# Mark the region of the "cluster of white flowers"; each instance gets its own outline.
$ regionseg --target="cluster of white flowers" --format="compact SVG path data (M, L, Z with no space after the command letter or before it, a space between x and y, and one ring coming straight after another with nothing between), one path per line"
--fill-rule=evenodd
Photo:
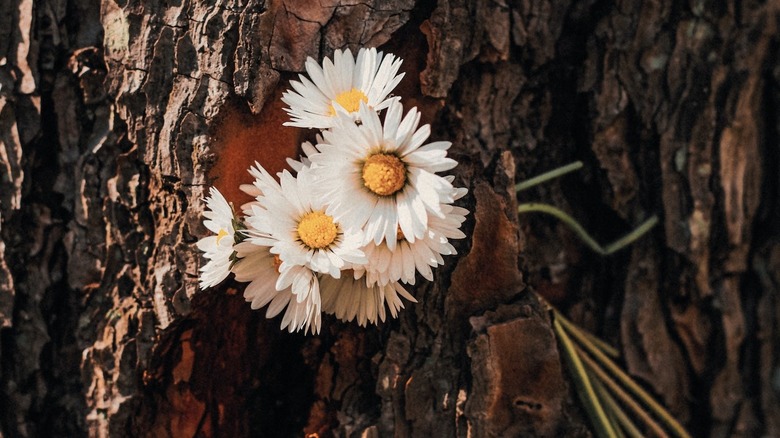
M303 143L301 161L287 160L295 174L285 170L275 178L256 162L249 170L255 181L240 188L256 199L241 207L242 216L237 216L223 196L213 187L208 198L204 224L213 234L197 242L208 261L201 269L200 287L215 286L233 272L237 281L249 283L243 294L253 309L268 305L267 318L285 311L280 327L319 334L322 312L333 314L345 321L356 320L361 326L385 320L387 311L394 317L404 305L402 299L417 302L403 284L414 285L417 272L429 281L433 279L432 269L444 263L443 256L457 253L448 240L466 237L459 229L469 211L451 204L465 194L467 189L452 187L453 177L436 174L456 167L456 161L446 157L450 142L441 141L424 144L430 134L430 125L419 126L420 113L414 108L404 115L400 99L389 95L404 75L397 74L402 60L373 49L361 49L355 59L349 50L335 52L333 61L326 58L321 66L310 57L305 65L309 78L302 75L283 96L292 120L285 125L322 130L315 144Z

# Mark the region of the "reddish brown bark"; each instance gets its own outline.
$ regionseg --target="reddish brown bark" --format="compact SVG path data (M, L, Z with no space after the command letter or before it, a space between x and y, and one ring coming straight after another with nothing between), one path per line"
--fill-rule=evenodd
M539 293L576 321L621 349L623 365L697 436L780 436L780 393L777 387L780 276L779 187L780 70L777 57L779 8L774 2L573 2L563 1L313 2L288 0L220 2L8 0L0 3L0 367L0 433L4 436L298 436L306 432L327 436L588 436L588 424L574 399L546 313L533 293ZM278 97L309 56L320 59L338 48L376 46L403 57L406 77L397 91L406 106L419 106L436 139L453 140L456 183L471 190L461 203L473 212L464 227L469 236L430 282L414 287L416 299L396 320L367 329L325 318L322 336L289 335L244 302L237 282L199 293L196 285L200 257L193 244L203 233L201 199L213 183L242 203L236 187L255 158L277 170L311 132L280 127L285 115ZM599 241L611 241L654 213L663 224L628 249L606 258L594 256L562 224L542 216L517 217L513 183L574 160L584 160L585 170L519 195L519 200L554 203L580 219Z

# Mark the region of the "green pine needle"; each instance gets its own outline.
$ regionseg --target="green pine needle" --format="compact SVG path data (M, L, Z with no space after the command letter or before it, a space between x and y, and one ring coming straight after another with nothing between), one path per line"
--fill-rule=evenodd
M658 222L658 217L654 215L641 224L641 225L616 241L605 246L601 246L576 220L566 213L556 207L542 203L525 203L518 206L518 214L537 212L544 213L555 217L560 220L566 225L590 248L595 252L604 256L609 255L622 249L635 241L655 226Z
M540 297L541 301L551 310L553 327L562 348L562 355L568 366L578 394L598 437L603 438L641 437L642 433L631 419L640 420L647 430L660 437L668 437L667 430L674 436L681 438L690 438L689 434L672 416L612 360L619 357L618 350L569 321L554 308ZM605 246L600 245L574 218L556 207L542 203L523 203L518 206L518 214L538 212L554 216L570 228L590 249L603 256L612 254L626 247L644 235L658 223L658 218L655 214L626 235ZM582 162L575 162L517 184L514 189L518 192L566 174L582 167Z
M611 438L617 436L610 421L593 389L588 374L577 353L573 343L557 319L553 319L553 324L556 334L561 342L564 354L563 355L570 369L574 375L574 382L577 387L577 393L586 410L596 432L598 437L605 438Z
M516 184L515 188L516 192L523 191L549 180L557 178L576 170L582 168L583 164L581 161L577 161L561 167Z

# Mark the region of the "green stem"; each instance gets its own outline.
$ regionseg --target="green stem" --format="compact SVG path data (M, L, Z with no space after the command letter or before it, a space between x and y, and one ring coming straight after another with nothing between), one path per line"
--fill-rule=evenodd
M584 165L580 160L567 165L554 169L545 173L519 183L515 187L516 192L522 191L552 179L557 178L580 168Z
M597 394L604 403L607 410L612 413L612 414L622 428L630 438L641 438L644 436L631 419L610 394L604 386L595 376L591 375L591 380Z
M590 343L595 347L599 349L612 358L618 358L619 354L618 350L595 336L573 324L560 313L556 309L552 308L555 318L559 320L568 333L572 335L582 344Z
M661 426L653 420L649 413L632 398L595 360L591 358L583 351L576 347L575 348L584 364L592 374L620 399L620 401L630 409L649 429L653 431L653 435L658 437L667 438L668 436Z
M609 254L613 253L629 245L653 228L658 222L658 217L655 214L625 236L608 245L605 249L605 253Z
M594 391L587 373L580 360L573 343L557 320L553 319L553 323L554 329L562 345L564 354L563 355L573 375L573 379L577 388L577 392L592 422L598 437L605 438L612 438L617 436Z
M588 358L584 359L587 362L591 361L596 361L608 369L609 373L613 376L646 406L650 408L655 415L679 437L684 438L690 438L690 436L684 428L657 402L630 377L625 373L608 357L597 348L589 344L585 343L581 345L593 356L594 360Z
M613 253L623 248L636 240L652 228L658 222L658 218L654 215L628 234L627 235L604 247L597 243L577 221L565 212L553 206L542 203L525 203L518 206L518 214L537 212L544 213L555 217L571 228L582 241L595 252L605 256Z
M518 206L518 213L520 214L534 212L541 212L555 217L563 222L573 230L584 243L594 251L602 255L606 255L603 248L592 238L578 222L566 213L559 209L550 205L541 203L525 203Z

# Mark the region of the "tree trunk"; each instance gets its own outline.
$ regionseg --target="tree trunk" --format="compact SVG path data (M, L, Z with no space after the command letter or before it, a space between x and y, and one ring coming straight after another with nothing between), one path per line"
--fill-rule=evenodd
M780 436L780 142L780 74L777 2L488 1L271 1L2 0L0 13L0 436L381 436L590 436L590 427L562 363L543 297L581 325L620 348L623 366L698 437ZM200 256L193 243L207 232L202 223L203 197L214 184L237 205L245 201L236 188L251 179L245 171L256 159L274 173L312 133L287 126L280 96L310 56L319 60L338 49L377 46L404 58L405 78L397 91L406 107L419 106L436 139L451 140L457 185L470 189L461 204L472 211L464 227L468 235L430 283L421 280L412 290L419 303L409 304L396 320L365 328L325 316L320 336L290 334L243 301L241 284L230 281L215 289L197 290ZM655 213L662 225L626 249L608 257L595 257L566 227L550 217L516 214L518 201L551 203L573 214L600 242L612 241ZM513 183L575 160L584 161L585 170L515 196Z

